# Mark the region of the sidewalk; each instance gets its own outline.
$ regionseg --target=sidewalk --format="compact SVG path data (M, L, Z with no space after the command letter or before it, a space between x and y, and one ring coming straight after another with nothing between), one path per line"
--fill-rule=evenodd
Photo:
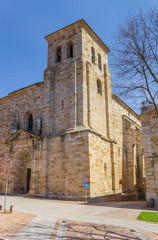
M31 213L37 215L32 221L13 237L14 240L19 239L23 240L27 239L32 240L36 239L37 240L43 239L47 240L51 239L51 236L56 225L57 219L66 220L66 226L62 227L68 235L69 233L71 237L68 236L68 239L74 239L75 235L71 238L73 234L78 234L78 230L75 229L80 229L82 234L78 239L82 240L85 239L93 239L91 238L84 238L91 235L82 235L87 231L92 232L94 240L94 229L101 232L97 239L110 239L108 235L107 238L101 238L103 233L103 226L105 224L104 229L108 231L106 234L110 234L109 232L119 230L118 234L121 234L121 231L125 231L125 236L129 234L134 234L135 238L131 237L128 239L143 239L135 235L137 234L133 231L135 231L144 235L142 232L143 231L155 232L154 238L147 238L156 240L158 232L158 223L152 223L141 221L136 220L137 215L140 211L144 211L148 210L144 207L143 202L136 202L106 203L101 206L87 204L79 202L58 201L52 200L38 199L34 199L22 197L15 197L9 196L7 201L8 205L15 205L15 211L20 212ZM99 224L103 225L101 226L97 227L95 227ZM56 232L56 237L58 236ZM128 230L132 230L132 232ZM0 198L1 201L1 195Z
M46 221L41 220L41 218L37 216L27 225L12 238L14 240L19 240L17 239L23 240L27 239L32 240L36 239L39 240L43 239L44 240L50 240L53 230L55 223L56 222L48 221L44 220Z

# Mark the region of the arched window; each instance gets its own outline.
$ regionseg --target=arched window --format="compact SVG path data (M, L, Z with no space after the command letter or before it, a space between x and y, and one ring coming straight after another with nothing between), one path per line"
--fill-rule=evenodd
M98 78L97 83L97 93L101 95L102 95L102 85L100 80Z
M91 47L91 55L92 61L95 65L95 51L94 47Z
M56 49L56 63L60 62L61 60L61 46L58 46Z
M33 117L31 113L28 117L28 131L31 131L29 132L33 131Z
M99 53L98 55L98 66L101 71L102 69L101 56Z
M72 41L71 41L67 43L67 58L69 58L73 57L73 45Z

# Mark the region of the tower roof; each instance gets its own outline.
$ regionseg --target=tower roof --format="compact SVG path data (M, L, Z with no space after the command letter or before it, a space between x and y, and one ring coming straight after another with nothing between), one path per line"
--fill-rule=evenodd
M56 37L61 34L67 31L72 29L72 30L77 28L79 27L83 27L98 43L107 53L111 51L109 49L104 43L93 30L86 22L86 21L82 19L65 27L46 36L45 37L46 40L48 41L55 37Z

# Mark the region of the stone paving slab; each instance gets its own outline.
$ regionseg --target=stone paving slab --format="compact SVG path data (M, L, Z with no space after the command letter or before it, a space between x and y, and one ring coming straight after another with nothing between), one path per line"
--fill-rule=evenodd
M80 221L90 223L103 224L110 225L114 226L123 227L136 230L145 230L153 232L158 233L158 223L152 223L143 221L133 220L128 220L112 218L108 218L92 216L91 217L87 216L86 218L81 216L78 218L70 217L69 220L73 220L74 222L77 218Z
M134 211L130 209L116 209L118 210L114 210L112 211L99 214L95 215L99 217L112 218L120 219L129 220L136 220L138 216L142 211L143 210L136 210Z
M157 240L158 238L158 234L153 232L147 231L138 231L143 234L144 237L146 237L151 240ZM144 239L143 238L143 240L144 240Z
M158 239L158 235L156 234L151 233L146 231L146 235L144 235L144 232L136 231L132 229L128 229L121 227L117 227L106 225L100 224L88 223L76 221L68 221L70 220L66 221L66 229L65 236L61 239L70 240L90 240L94 239L97 240L101 239L116 240L143 240L156 240ZM58 240L58 238L55 239Z
M41 221L42 220L38 217L36 217L27 225L12 238L14 240L26 240L24 239L33 240L39 240L41 239L46 240L50 240L55 223L53 222L49 222L45 220Z

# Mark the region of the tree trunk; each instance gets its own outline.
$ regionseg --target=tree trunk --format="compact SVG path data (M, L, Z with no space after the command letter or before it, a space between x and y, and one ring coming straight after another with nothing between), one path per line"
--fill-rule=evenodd
M7 198L8 184L8 177L7 175L6 184L5 191L4 204L4 211L6 214L6 202Z

